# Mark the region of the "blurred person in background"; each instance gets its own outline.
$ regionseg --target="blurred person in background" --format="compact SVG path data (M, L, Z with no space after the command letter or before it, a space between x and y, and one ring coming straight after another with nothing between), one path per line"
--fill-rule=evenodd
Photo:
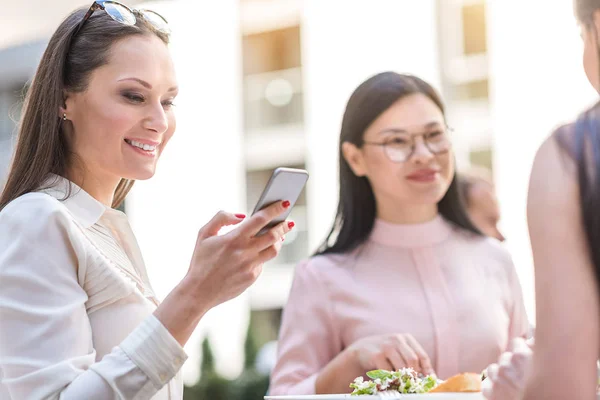
M530 179L527 212L535 271L536 315L536 338L532 356L522 345L516 357L506 353L490 372L491 387L486 392L487 398L495 400L532 399L557 400L569 399L588 400L596 399L598 380L598 359L600 355L600 159L600 102L579 116L575 122L559 128L543 143L536 155ZM586 75L591 85L600 93L600 0L574 0L574 7L584 45L583 64Z
M471 223L459 192L456 178L451 138L441 98L430 85L417 77L386 72L372 77L360 85L349 99L342 123L339 152L340 172L339 204L333 228L316 255L297 266L288 302L284 310L278 350L278 361L272 374L270 391L272 395L299 394L345 393L355 378L375 369L396 370L408 366L423 374L436 373L441 379L463 372L480 372L506 350L510 339L527 335L528 326L520 285L510 256L497 240L485 236Z
M472 167L458 174L458 185L466 205L469 216L474 225L483 233L488 236L493 237L501 241L506 240L497 227L500 219L500 210L496 195L494 186L490 171L480 167Z
M76 10L65 19L51 37L27 95L13 162L0 202L0 399L183 399L183 385L180 370L187 356L182 348L206 311L240 294L257 279L264 262L276 257L283 236L294 223L283 222L258 238L254 235L289 206L289 201L278 202L243 222L245 216L221 212L199 231L188 273L161 304L153 293L140 251L125 214L114 209L123 201L134 181L152 178L159 158L175 130L174 100L177 95L177 84L168 48L169 30L165 19L151 11L135 11L117 3L97 1L88 9ZM226 235L216 236L222 226L242 224Z

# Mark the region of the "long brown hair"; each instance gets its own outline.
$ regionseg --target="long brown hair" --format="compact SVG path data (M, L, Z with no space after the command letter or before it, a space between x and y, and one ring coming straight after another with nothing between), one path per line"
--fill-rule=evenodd
M108 63L111 47L118 41L133 35L157 35L165 44L169 44L169 35L157 30L136 12L136 24L130 26L115 21L103 11L97 11L86 22L81 30L73 37L74 32L88 8L75 10L63 21L52 36L42 57L24 102L22 117L20 121L16 147L5 187L0 197L0 211L12 200L26 193L40 189L50 173L65 177L69 169L76 160L65 135L63 124L70 123L59 117L60 107L64 105L64 94L68 92L82 92L86 90L90 76L94 70ZM134 180L122 179L115 190L112 207L118 207L123 201L134 183Z

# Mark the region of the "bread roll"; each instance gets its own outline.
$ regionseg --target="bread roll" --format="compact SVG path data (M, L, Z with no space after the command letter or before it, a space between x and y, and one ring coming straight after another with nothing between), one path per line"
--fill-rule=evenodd
M448 379L429 392L429 393L440 392L481 392L481 378L480 374L472 373L464 373L462 374L456 375Z

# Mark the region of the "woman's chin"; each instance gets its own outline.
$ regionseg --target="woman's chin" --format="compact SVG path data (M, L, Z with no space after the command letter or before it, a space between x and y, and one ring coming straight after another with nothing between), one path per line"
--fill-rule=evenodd
M154 167L150 168L144 169L137 169L134 171L129 171L125 174L120 175L125 179L140 181L147 180L153 177L154 176L156 171Z
M419 193L414 193L416 194L415 198L418 199L417 203L424 204L438 204L442 200L445 195L447 191L446 187L439 185L437 185L432 187L427 190L424 190Z

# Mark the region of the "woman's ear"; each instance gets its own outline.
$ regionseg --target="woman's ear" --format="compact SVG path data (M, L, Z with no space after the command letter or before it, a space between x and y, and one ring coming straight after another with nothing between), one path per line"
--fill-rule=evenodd
M367 171L363 154L361 149L358 148L355 144L348 142L342 142L342 153L344 158L349 165L355 175L359 177L365 177Z
M69 107L69 103L71 103L71 99L69 93L65 90L63 90L63 98L61 107L59 107L59 118L64 119L70 119L69 116L69 111L74 107Z

